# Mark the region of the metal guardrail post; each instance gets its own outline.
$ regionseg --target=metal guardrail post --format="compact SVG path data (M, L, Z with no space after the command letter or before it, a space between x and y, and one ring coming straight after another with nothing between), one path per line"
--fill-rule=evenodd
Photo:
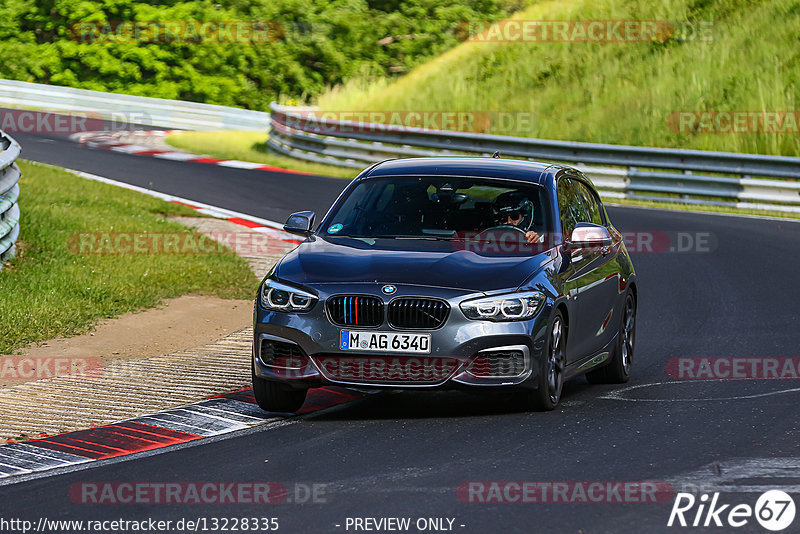
M19 81L0 79L0 104L53 111L86 113L125 124L134 123L173 129L206 130L245 130L262 131L269 127L270 113L209 104L103 92Z

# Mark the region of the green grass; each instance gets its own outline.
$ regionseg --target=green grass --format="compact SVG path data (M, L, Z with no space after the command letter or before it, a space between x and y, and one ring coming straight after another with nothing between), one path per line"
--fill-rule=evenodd
M267 150L266 143L269 136L265 133L250 131L226 131L222 132L204 131L174 133L168 136L166 142L170 145L189 152L199 154L205 154L216 158L237 160L267 164L278 167L302 171L320 175L353 179L358 173L359 169L348 169L334 166L308 162L294 158L283 156Z
M0 275L0 353L5 354L33 342L84 333L99 319L156 306L165 299L191 293L212 295L224 298L251 298L256 290L258 282L245 261L229 251L216 254L78 254L70 251L67 240L77 232L123 232L150 233L193 232L184 226L167 220L165 216L184 215L196 216L194 210L134 192L80 178L56 168L23 161L19 163L23 174L20 184L21 229L17 256L5 265Z
M592 142L800 156L800 135L759 133L734 134L680 133L669 128L668 119L673 112L726 110L751 111L798 111L800 88L800 2L793 0L665 0L659 3L642 0L556 0L538 3L517 14L514 18L533 20L570 20L631 19L710 22L711 41L663 36L651 42L605 43L567 42L465 42L395 81L356 79L321 96L315 104L330 110L452 110L534 112L533 126L520 128L491 124L488 133Z

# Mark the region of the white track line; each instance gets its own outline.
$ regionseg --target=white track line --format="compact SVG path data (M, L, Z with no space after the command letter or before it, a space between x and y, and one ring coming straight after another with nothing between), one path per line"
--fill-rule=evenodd
M670 398L656 399L628 398L623 395L628 392L639 389L655 386L667 386L679 384L702 384L712 382L726 382L737 381L732 379L718 379L714 380L693 380L662 382L634 385L610 392L597 398L608 400L617 400L631 402L709 402L733 400L740 400L753 399L791 393L800 392L800 388L793 388L763 393L747 395L703 398ZM751 379L743 379L738 382L745 381L751 383L755 381Z
M82 171L64 168L64 170L79 177L108 184L138 192L167 201L174 201L199 207L204 209L202 213L223 218L238 218L254 222L264 226L282 231L283 225L277 222L257 217L247 214L207 204L197 201L163 193L103 177Z

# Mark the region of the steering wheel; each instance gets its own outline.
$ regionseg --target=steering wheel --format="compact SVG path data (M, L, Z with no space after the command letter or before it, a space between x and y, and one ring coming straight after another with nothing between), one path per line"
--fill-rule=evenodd
M526 236L526 231L516 226L507 224L497 225L498 226L491 227L480 232L476 238L480 238L487 234L491 232L500 232L510 230L515 230Z

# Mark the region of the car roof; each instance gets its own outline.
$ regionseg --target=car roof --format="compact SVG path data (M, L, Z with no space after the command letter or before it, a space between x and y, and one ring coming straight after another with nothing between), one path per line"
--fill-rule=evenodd
M481 157L423 157L421 158L395 159L381 162L364 171L358 178L363 179L387 176L462 176L520 180L546 186L551 186L556 173L565 166L522 160Z

